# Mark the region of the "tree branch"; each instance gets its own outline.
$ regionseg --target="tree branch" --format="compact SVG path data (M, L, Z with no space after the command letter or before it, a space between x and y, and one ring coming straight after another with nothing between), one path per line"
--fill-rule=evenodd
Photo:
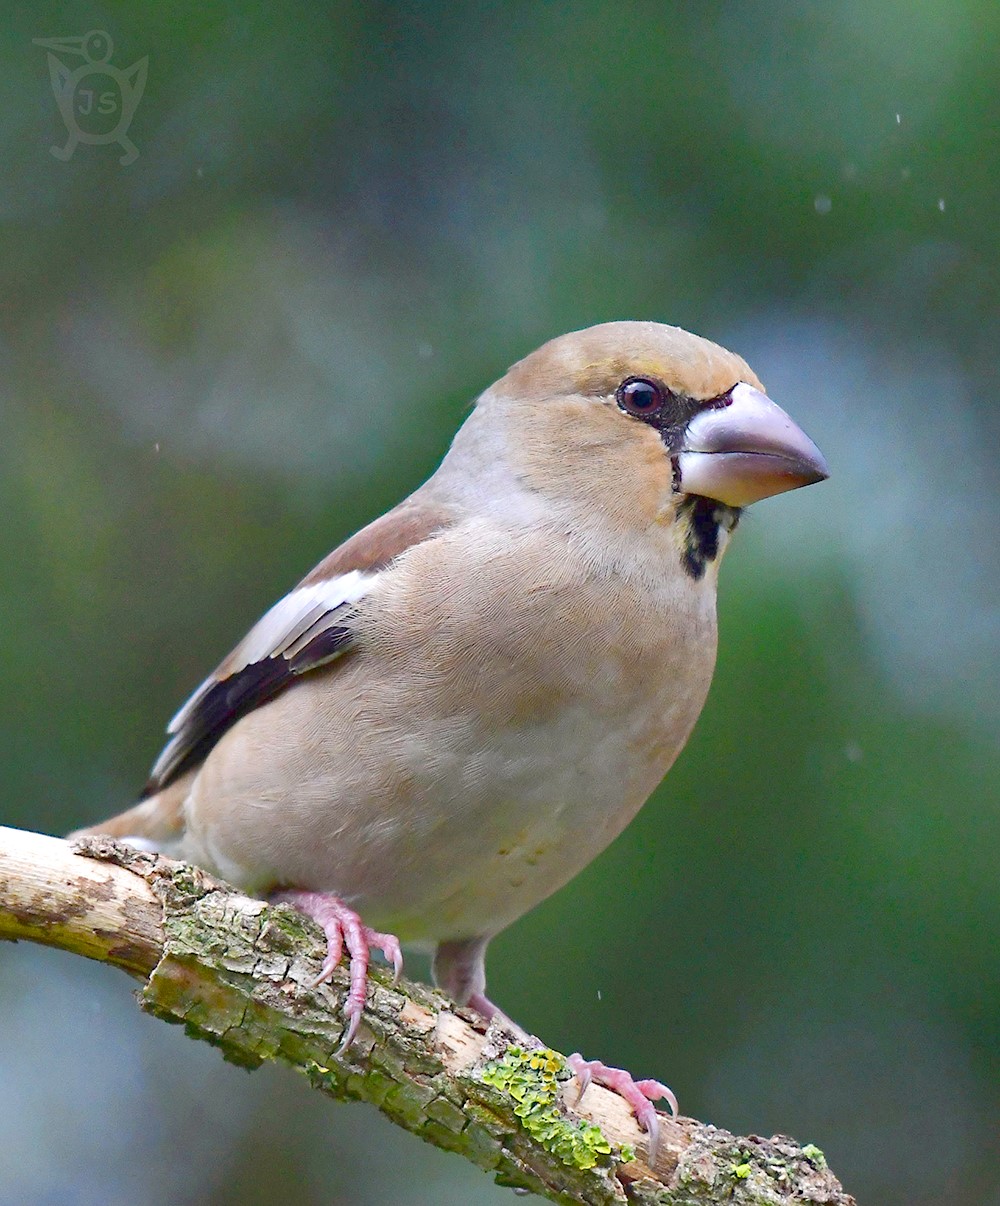
M578 1104L563 1057L542 1047L528 1049L494 1023L484 1034L480 1021L430 988L406 981L394 986L382 969L373 969L364 1022L349 1051L339 1053L346 977L340 969L330 984L313 987L325 947L313 925L291 909L244 897L199 869L98 838L68 841L0 827L0 939L36 941L115 965L144 981L139 998L144 1009L220 1047L226 1058L251 1069L270 1059L288 1063L329 1096L371 1101L395 1122L437 1146L461 1153L505 1184L529 1189L558 1202L607 1206L628 1201L643 1206L814 1204L853 1206L815 1147L802 1148L783 1136L740 1138L694 1120L661 1115L659 1151L654 1169L646 1167L646 1140L620 1097L592 1085Z

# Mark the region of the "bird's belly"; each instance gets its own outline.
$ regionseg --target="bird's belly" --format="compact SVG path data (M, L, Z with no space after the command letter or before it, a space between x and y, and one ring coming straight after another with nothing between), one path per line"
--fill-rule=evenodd
M707 694L713 659L653 668L625 692L619 682L525 716L507 715L502 724L474 709L455 718L432 706L402 711L389 696L359 708L333 707L318 674L244 719L220 743L196 780L188 806L188 857L207 864L246 890L260 892L281 885L333 892L355 906L370 925L396 933L403 940L427 942L496 933L569 880L619 833L663 777L687 738ZM270 734L291 731L304 735L294 751L268 745ZM211 798L211 809L200 810L199 801ZM267 715L280 707L295 715Z
M395 883L383 883L377 898L370 893L370 883L357 885L365 906L394 932L429 940L497 933L571 879L612 841L648 798L679 751L699 709L695 710L669 742L658 742L659 759L636 758L636 745L650 741L645 724L630 732L600 728L587 713L564 714L559 722L497 739L491 749L476 751L478 785L473 790L461 772L438 796L451 804L438 836L431 830L424 840L413 841L412 829L402 835L401 847L412 860L403 893Z

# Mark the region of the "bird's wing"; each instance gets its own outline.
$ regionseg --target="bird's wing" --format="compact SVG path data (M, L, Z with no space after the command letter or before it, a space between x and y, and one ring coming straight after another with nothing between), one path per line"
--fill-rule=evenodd
M270 609L179 710L167 728L170 739L152 769L142 797L153 796L204 759L223 734L243 716L284 689L297 678L348 653L356 640L352 627L356 603L372 590L381 573L404 552L451 525L451 517L439 507L408 500L358 532L321 562L303 581Z

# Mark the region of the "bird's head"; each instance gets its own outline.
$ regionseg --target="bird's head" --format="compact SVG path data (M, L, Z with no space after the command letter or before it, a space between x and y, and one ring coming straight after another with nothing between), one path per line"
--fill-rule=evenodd
M508 456L518 479L531 489L567 504L580 504L609 518L624 531L635 526L714 517L729 530L743 507L766 497L825 479L829 472L821 452L784 411L768 398L759 380L742 358L711 342L676 327L650 322L621 321L603 324L556 338L514 365L482 398L479 406L506 428Z

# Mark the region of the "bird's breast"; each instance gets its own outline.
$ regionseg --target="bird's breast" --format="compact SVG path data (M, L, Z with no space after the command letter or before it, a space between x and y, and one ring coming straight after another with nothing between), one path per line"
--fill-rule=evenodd
M436 747L412 800L415 823L448 838L421 855L438 890L439 923L448 927L507 923L573 876L617 835L659 783L682 748L703 706L714 668L716 641L714 581L694 582L680 568L671 534L660 532L654 570L647 548L631 574L621 547L614 567L593 563L574 542L553 534L501 534L485 529L475 541L466 536L412 561L390 597L372 601L379 614L367 637L392 687L385 707L397 713L410 684L418 684L407 732L419 731L418 748Z

